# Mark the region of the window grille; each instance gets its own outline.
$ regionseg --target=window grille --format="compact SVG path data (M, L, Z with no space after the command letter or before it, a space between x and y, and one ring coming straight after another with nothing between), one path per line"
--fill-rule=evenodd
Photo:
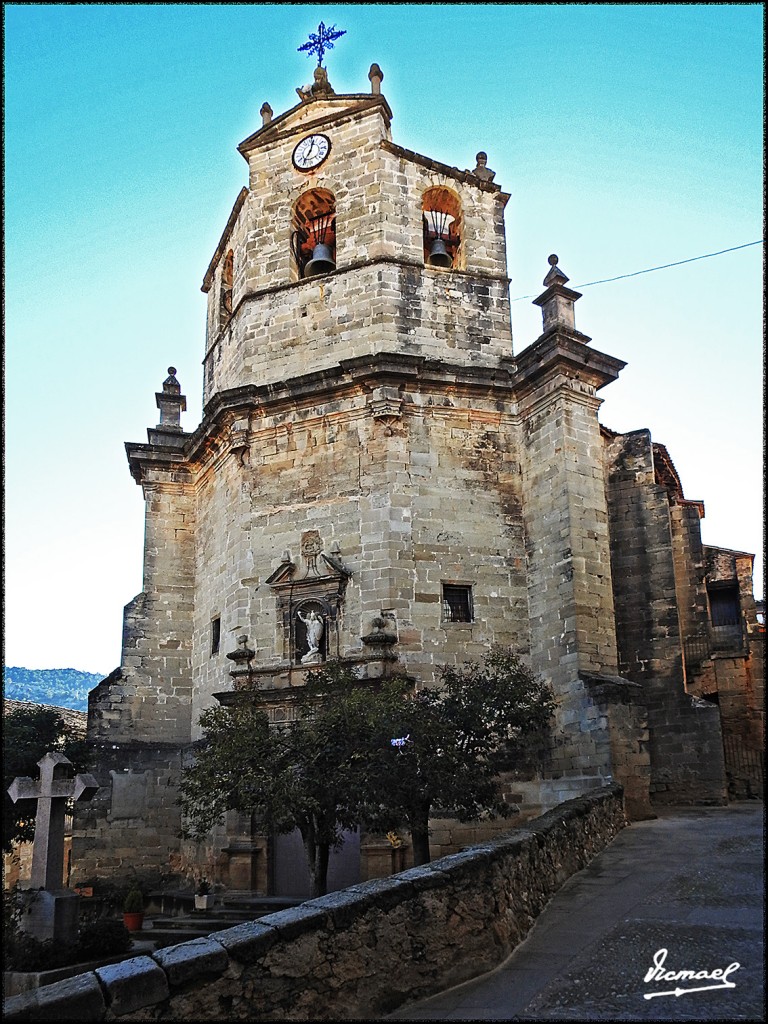
M443 620L453 622L473 622L472 589L469 585L444 584L442 589Z

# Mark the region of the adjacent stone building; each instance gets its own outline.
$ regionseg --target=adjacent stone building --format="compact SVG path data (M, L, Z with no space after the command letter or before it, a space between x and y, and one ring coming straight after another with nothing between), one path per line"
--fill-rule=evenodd
M530 814L615 779L624 783L630 815L648 816L655 801L725 802L727 794L720 712L746 745L760 746L751 556L701 546L702 502L686 500L670 456L644 429L621 436L600 425L598 392L617 378L625 363L593 347L574 321L578 298L553 254L542 287L542 335L516 356L512 346L504 222L505 194L480 152L474 170L458 170L395 144L379 67L371 66L369 93L336 95L322 66L296 106L276 117L265 103L262 126L238 147L250 169L203 280L208 301L203 420L192 432L180 425L186 402L172 366L157 396L160 418L145 442L126 445L130 469L147 502L143 591L126 607L121 666L91 693L88 734L100 752L101 797L79 812L74 859L82 877L145 867L191 873L201 862L230 888L289 893L293 837L270 839L233 814L205 851L182 846L175 783L202 709L256 691L274 723L290 720L307 671L328 658L343 659L367 679L404 670L422 686L435 683L439 666L481 657L492 642L516 649L557 691L558 708L551 748L535 771L508 779L508 798ZM351 837L337 866L336 885L387 870L375 837ZM435 822L435 852L454 850L482 833ZM733 603L726 637L716 617L728 594Z

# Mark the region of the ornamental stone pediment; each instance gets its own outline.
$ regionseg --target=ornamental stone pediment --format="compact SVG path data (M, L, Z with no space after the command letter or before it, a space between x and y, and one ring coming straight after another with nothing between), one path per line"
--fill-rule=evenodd
M298 566L292 559L289 552L284 552L280 565L266 581L276 594L278 618L282 625L284 654L291 663L312 666L339 655L339 640L338 623L347 583L352 574L342 563L337 553L327 554L323 551L323 542L318 531L308 530L301 534L301 555L304 566Z
M286 588L292 588L295 592L308 590L320 586L333 586L338 592L342 593L352 573L337 560L331 556L320 553L317 562L319 571L302 576L295 562L291 561L283 562L264 582L278 592Z

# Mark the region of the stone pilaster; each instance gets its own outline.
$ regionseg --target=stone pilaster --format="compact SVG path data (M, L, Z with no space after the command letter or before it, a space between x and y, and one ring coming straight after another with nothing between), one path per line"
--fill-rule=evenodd
M616 643L606 500L596 391L616 378L624 363L588 347L589 338L575 330L572 304L579 295L564 288L565 277L550 257L551 269L544 282L548 289L536 302L544 307L545 331L536 342L518 356L516 388L523 443L523 500L527 549L532 668L551 679L558 699L556 739L550 771L556 777L587 780L611 773L611 746L606 717L585 687L582 674L617 675Z

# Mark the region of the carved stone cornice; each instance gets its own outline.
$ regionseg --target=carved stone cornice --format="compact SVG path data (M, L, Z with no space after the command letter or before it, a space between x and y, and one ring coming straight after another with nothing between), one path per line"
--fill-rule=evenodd
M517 373L515 381L515 391L519 399L531 397L560 372L570 379L578 379L596 391L616 379L626 362L591 348L587 344L591 339L577 331L558 327L544 333L530 346L516 357Z

